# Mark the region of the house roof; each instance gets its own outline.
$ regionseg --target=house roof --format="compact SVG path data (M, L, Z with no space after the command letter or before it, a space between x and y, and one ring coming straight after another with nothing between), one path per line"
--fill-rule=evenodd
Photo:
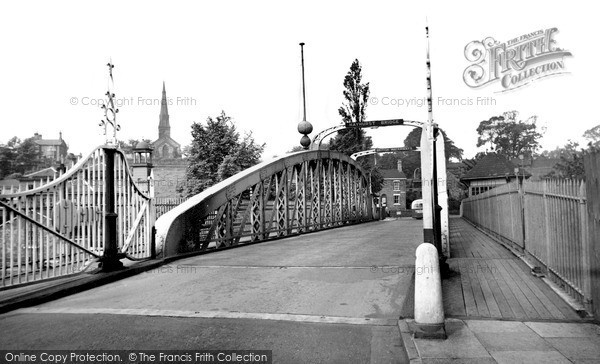
M472 168L477 163L470 160L463 160L462 163L468 168Z
M538 180L542 179L553 171L555 171L555 167L561 160L558 158L552 158L541 157L534 159L530 167L526 168L532 175L532 179Z
M380 173L384 179L406 179L406 175L402 172L397 169L380 169Z
M151 143L152 147L156 148L160 146L160 145L167 144L178 147L179 149L180 145L180 144L169 136L164 136L156 140Z
M35 143L39 145L43 145L47 146L58 145L67 144L61 139L38 139L40 140L35 140Z
M19 186L20 181L17 179L2 179L4 180L0 180L0 186Z
M23 177L28 178L34 178L49 177L54 178L57 172L53 167L49 167L38 171L24 175Z
M494 179L495 178L503 178L507 176L514 176L516 165L511 162L505 157L494 153L490 153L477 162L474 167L465 174L460 180ZM520 171L519 174L523 173L527 177L532 175L526 171Z
M447 162L446 165L447 170L455 169L466 168L466 165L462 162Z

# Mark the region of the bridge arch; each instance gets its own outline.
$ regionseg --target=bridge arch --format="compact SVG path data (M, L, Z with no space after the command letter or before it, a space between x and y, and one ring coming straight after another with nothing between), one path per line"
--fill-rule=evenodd
M339 152L318 150L294 153L261 163L214 185L163 215L156 222L156 251L159 256L168 257L181 254L205 251L210 248L226 248L240 244L268 240L350 224L373 220L373 207L368 174L351 158Z
M445 161L444 144L443 134L437 132L438 128L433 122L430 114L430 122L426 123L415 121L400 119L376 120L341 124L326 129L315 135L310 149L319 150L322 142L327 136L341 130L353 128L374 128L388 126L407 126L418 127L422 129L420 149L422 155L421 162L421 169L423 178L423 191L424 207L423 212L424 240L435 244L440 254L449 255L449 231L447 205L446 167L444 162L438 163L437 161ZM355 158L359 156L355 154Z
M326 137L338 131L347 129L358 128L376 128L386 126L392 126L403 125L422 128L426 127L423 122L400 119L391 119L387 120L376 120L353 123L344 123L327 128L316 134L309 149L316 150L320 149L320 145Z

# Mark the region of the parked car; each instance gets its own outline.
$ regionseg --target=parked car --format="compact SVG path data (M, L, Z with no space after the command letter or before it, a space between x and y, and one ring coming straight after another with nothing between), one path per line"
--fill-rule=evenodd
M423 217L423 199L419 199L415 200L411 203L412 217L416 219L422 219Z

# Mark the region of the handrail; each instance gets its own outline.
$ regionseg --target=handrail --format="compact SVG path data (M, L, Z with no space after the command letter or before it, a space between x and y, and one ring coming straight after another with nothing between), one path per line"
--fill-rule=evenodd
M130 171L130 167L126 157L122 151L113 146L108 145L104 145L95 148L84 158L80 159L75 165L58 178L48 183L33 189L17 192L4 194L0 194L4 198L11 198L44 192L51 188L55 187L66 181L78 172L81 167L100 149L115 149L116 152L122 156L126 166L130 177L132 178ZM134 187L138 193L147 199L150 199L150 196L139 188L135 183Z
M67 181L71 177L79 171L79 170L102 146L100 146L92 150L86 157L81 159L71 168L58 178L53 180L48 183L36 188L19 192L4 194L0 194L3 198L23 197L22 196L44 192L50 188L55 187L60 184Z
M127 173L128 173L129 179L130 177L133 182L133 177L131 173L131 166L130 166L124 153L120 150L115 148L115 152L121 155L125 164ZM148 200L151 199L150 195L139 188L138 184L137 183L133 183L133 187L134 187L136 192L142 195L142 197L143 197Z
M346 129L345 123L340 125L337 125L327 128L316 134L310 146L311 151L312 150L319 150L322 142L323 141L325 137L334 133L334 132Z

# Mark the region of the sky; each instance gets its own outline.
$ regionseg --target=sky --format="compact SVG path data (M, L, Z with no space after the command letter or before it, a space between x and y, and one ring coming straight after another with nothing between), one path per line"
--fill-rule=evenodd
M363 80L370 83L371 96L367 110L367 120L401 118L426 122L426 56L425 23L429 25L434 120L469 158L475 155L478 123L509 110L518 110L523 120L535 114L546 131L541 141L544 150L562 146L570 139L580 141L584 131L600 123L600 118L590 109L596 104L599 75L594 71L600 52L596 44L595 13L586 2L518 1L487 2L343 1L302 1L293 2L273 1L221 1L217 2L159 1L13 1L0 4L0 66L3 75L0 96L2 114L0 142L4 143L13 136L25 139L37 131L45 138L57 138L60 130L71 152L85 154L106 140L98 124L104 115L99 106L107 88L107 61L114 62L114 90L119 106L120 139L157 139L162 83L166 82L172 137L184 146L191 142L190 125L226 111L241 132L252 132L256 142L266 143L263 159L284 153L299 144L298 122L302 120L302 93L299 42L304 42L307 118L314 127L314 133L342 122L337 111L343 101L343 80L354 58L363 66ZM564 58L563 74L540 79L505 93L499 82L478 88L468 87L462 74L471 63L465 57L465 45L491 37L502 43L525 34L556 27L555 45L573 54ZM409 128L400 126L367 130L377 148L402 146Z

